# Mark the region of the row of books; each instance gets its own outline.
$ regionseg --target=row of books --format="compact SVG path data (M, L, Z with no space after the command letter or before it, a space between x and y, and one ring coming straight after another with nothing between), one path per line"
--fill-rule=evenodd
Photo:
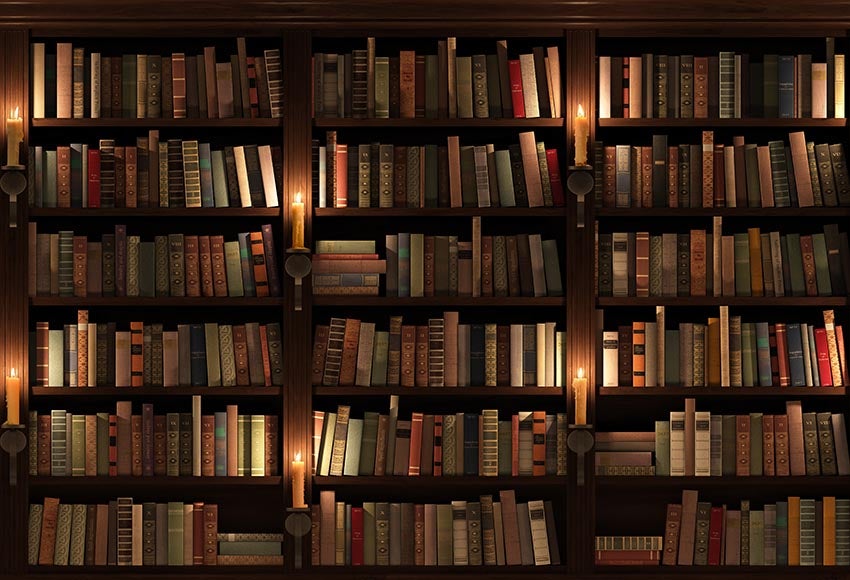
M565 203L557 148L546 148L544 141L537 141L533 131L519 133L519 143L497 150L493 144L479 145L461 145L458 136L448 136L446 145L427 144L421 146L379 143L351 144L338 143L337 131L327 131L326 146L313 142L314 169L313 176L316 207L388 208L393 207L423 208L433 207L561 207Z
M282 118L283 84L280 49L263 50L263 56L248 57L244 38L240 36L237 40L237 54L230 55L224 62L217 62L215 47L205 47L201 55L188 55L182 52L169 55L128 54L109 56L64 42L56 42L55 53L48 53L45 43L32 43L33 113L34 118L208 118Z
M163 208L222 207L278 207L282 186L282 156L281 147L256 144L233 146L211 151L210 144L193 140L170 139L160 142L158 130L151 130L147 137L138 137L133 145L116 145L116 139L100 139L97 147L76 143L50 150L40 146L29 147L29 163L32 174L30 200L32 207L118 208L157 207Z
M835 38L828 38L826 62L813 62L811 54L788 55L764 54L760 63L748 55L722 50L717 56L644 54L640 56L599 56L599 102L600 118L759 118L843 118L845 113L845 55L835 53Z
M176 330L165 330L162 323L129 322L129 330L119 330L116 322L90 323L88 310L78 310L76 324L65 324L63 328L51 329L48 322L36 322L36 331L30 335L31 359L34 369L29 376L35 377L35 385L43 387L81 387L201 386L218 387L283 385L283 357L281 325L277 323L262 324L254 322L236 325L214 323L176 324Z
M413 412L410 419L398 419L398 408L392 400L389 416L366 411L362 419L350 418L350 406L339 405L336 412L314 412L314 448L317 444L316 474L322 476L392 475L397 476L527 476L566 475L566 451L567 421L566 414L548 414L544 411L520 412L500 422L498 409L485 409L481 414L465 413L438 415Z
M271 224L262 225L260 231L236 234L237 240L225 242L222 235L200 235L172 234L155 236L153 241L141 241L141 236L128 234L126 225L116 225L113 233L101 235L101 242L91 241L84 235L76 235L71 230L62 230L54 234L38 233L36 222L29 222L29 291L31 296L99 296L160 297L204 296L257 297L281 296L281 284Z
M402 316L391 316L388 331L376 330L375 323L352 318L331 318L328 325L316 325L312 362L312 381L314 385L378 387L383 386L421 387L512 386L560 387L564 385L565 361L565 333L556 331L556 322L502 325L494 323L460 324L458 312L445 312L441 318L429 318L427 325L404 324Z
M559 565L561 561L559 543L552 502L539 500L517 503L514 490L502 490L498 496L482 495L476 500L457 500L442 504L423 504L384 502L363 502L361 507L336 500L335 491L320 491L320 503L312 506L312 566L468 566Z
M661 555L663 548L663 536L595 536L594 562L595 566L638 565L651 565L660 563Z
M772 504L764 504L761 510L754 510L750 500L741 499L739 510L700 501L697 490L683 490L681 503L667 504L662 565L681 566L699 565L756 566L850 566L850 500L826 496L819 500L794 496Z
M746 232L723 235L721 223L717 216L713 230L691 230L687 233L651 234L647 232L623 232L598 234L598 261L599 265L598 296L630 296L822 296L845 295L850 274L850 249L846 246L847 234L839 232L837 223L824 225L822 233L811 234L764 232L759 228L748 228Z
M81 504L63 503L57 498L46 497L42 504L30 504L28 521L28 565L34 566L156 566L243 565L282 565L284 559L280 553L283 538L282 534L255 533L218 533L219 511L217 504L199 502L137 503L130 497L121 497L102 504Z
M685 399L684 411L671 411L668 421L655 421L655 432L610 432L599 437L596 454L597 466L654 466L654 474L660 476L737 476L850 475L850 464L844 415L840 413L818 412L803 412L799 401L787 401L785 415L776 415L759 412L735 415L722 415L696 410L695 399Z
M769 141L767 145L745 143L743 136L733 136L732 145L715 144L713 131L702 131L702 144L684 144L668 146L668 135L653 135L651 146L613 145L594 142L596 180L595 201L598 207L623 208L657 207L728 208L850 206L850 177L843 143L817 144L807 140L803 131L789 133L789 146L780 140Z
M741 316L729 316L728 306L720 306L719 316L708 318L706 323L680 323L677 330L666 330L664 307L657 307L655 322L639 321L602 334L603 387L629 386L640 387L672 386L697 387L839 387L848 385L843 326L835 324L833 310L824 311L824 327L817 327L813 324L792 322L741 322Z
M562 89L560 57L558 47L534 47L530 54L520 54L518 59L509 59L506 39L496 41L496 54L457 55L457 37L437 41L437 54L418 54L413 50L400 50L397 56L377 56L375 37L368 37L365 49L356 49L346 54L316 52L313 56L313 105L315 117L346 118L557 118L562 116Z
M117 401L115 413L78 414L52 409L49 414L30 413L30 474L44 476L132 476L137 477L160 476L278 476L278 417L274 415L239 415L237 405L228 405L226 411L201 415L201 396L193 396L192 411L187 413L154 414L153 404L143 404L141 414L133 414L130 401Z

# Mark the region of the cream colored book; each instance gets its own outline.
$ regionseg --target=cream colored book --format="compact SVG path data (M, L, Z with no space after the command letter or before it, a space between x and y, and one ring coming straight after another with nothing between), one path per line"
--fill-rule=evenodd
M33 97L33 118L39 119L44 118L45 114L45 43L38 43L32 44L32 67L33 81L32 85Z
M131 562L133 566L141 566L143 563L143 504L133 504L132 509L132 553Z
M245 155L244 146L237 146L233 147L240 201L243 208L248 207L252 207Z
M599 66L599 74L598 78L599 88L599 99L598 114L599 118L611 118L611 56L598 56Z
M721 374L721 386L726 387L731 386L730 367L730 349L729 326L729 307L725 305L719 306L720 314L720 352Z
M665 306L656 306L656 364L656 368L657 386L662 387L666 386L665 366L666 354L666 337Z
M526 118L539 118L540 116L536 77L533 54L521 54L519 58L520 62L523 98Z
M528 501L528 507L531 535L535 566L547 565L551 564L545 516L544 502L541 500Z
M537 386L540 387L547 386L546 379L546 327L545 323L536 323L536 378Z

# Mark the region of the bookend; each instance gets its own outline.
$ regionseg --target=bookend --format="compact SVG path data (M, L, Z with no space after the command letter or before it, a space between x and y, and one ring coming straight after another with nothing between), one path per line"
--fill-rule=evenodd
M0 190L10 197L9 216L9 228L17 228L17 197L26 190L27 186L26 172L26 167L22 165L5 165L0 167Z
M303 568L302 555L302 538L308 534L311 530L310 508L286 508L287 516L285 520L285 530L295 539L294 560L294 565L295 569L299 570Z
M0 448L9 455L9 485L13 487L17 486L17 454L25 448L27 444L27 438L24 432L25 426L5 423L0 426L1 435L0 433Z
M585 485L585 454L593 448L595 441L592 431L593 425L582 425L572 424L568 427L570 431L567 440L567 447L577 455L576 466L576 470L577 486L581 487Z
M589 165L582 165L580 166L569 166L567 169L569 174L566 182L568 190L577 197L577 217L576 228L585 228L585 221L584 217L585 211L585 196L594 189L593 167Z

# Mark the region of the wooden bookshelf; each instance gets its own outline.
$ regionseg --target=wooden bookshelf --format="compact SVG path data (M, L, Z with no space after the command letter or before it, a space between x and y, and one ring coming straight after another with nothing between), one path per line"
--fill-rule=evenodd
M339 307L356 306L384 307L391 308L420 307L527 307L563 307L566 299L562 297L487 297L443 296L412 298L406 297L360 296L313 296L312 301L314 306L335 306Z
M384 397L392 395L429 398L434 397L472 397L476 398L503 397L520 397L524 398L533 397L562 397L564 393L563 387L489 387L482 386L464 387L336 387L314 386L313 391L314 397Z
M280 218L281 208L95 208L29 208L29 218L49 218L53 219L76 218L200 218L206 219L227 218Z
M693 489L706 490L734 488L739 487L751 494L763 488L769 489L770 493L783 492L803 488L810 494L817 494L835 492L846 489L850 481L850 476L760 476L738 477L727 476L721 477L676 477L654 476L597 476L596 481L600 489L613 492L617 490L650 488L655 491L670 489Z
M281 476L272 476L254 477L250 476L228 477L157 476L145 477L121 476L92 476L88 477L56 476L32 476L29 481L30 486L36 489L47 489L64 491L101 489L108 494L114 494L116 490L129 488L139 490L158 490L164 492L171 490L197 490L201 491L222 488L232 488L279 487L281 483Z
M216 307L261 308L279 307L284 304L284 299L280 297L118 297L93 296L89 297L69 297L44 296L30 298L31 307L140 307L201 307L205 308Z
M409 128L424 129L434 128L457 129L515 129L520 130L550 128L563 128L565 124L564 119L558 118L532 118L486 119L476 118L472 119L452 118L433 119L419 118L362 119L348 118L332 118L322 117L314 119L313 123L314 127L324 129L350 128L389 129Z
M843 397L847 394L845 387L715 387L711 388L699 387L642 387L621 386L617 387L598 387L598 396L607 398L612 397L752 397L783 397L787 398L808 397Z
M402 493L408 488L418 490L433 488L444 490L451 490L455 488L466 489L487 489L491 490L506 489L535 489L539 487L563 487L566 482L566 476L510 477L503 476L497 477L457 476L432 477L426 476L413 477L407 476L351 476L347 477L313 476L313 482L315 486L320 487L374 489L396 494Z
M840 296L826 297L759 297L755 296L711 297L688 296L686 297L597 297L596 302L599 307L628 307L651 306L686 307L706 307L726 305L730 306L753 307L801 307L834 308L847 307L849 298Z
M352 218L356 217L365 218L386 218L407 217L414 218L435 217L444 218L480 216L490 218L564 218L566 211L563 207L558 208L540 207L542 208L508 207L473 208L466 207L462 208L314 208L313 212L314 218Z
M721 128L732 128L807 129L842 128L847 127L847 120L832 118L824 119L802 118L663 118L609 118L605 119L598 119L598 127L603 128L696 128L700 129Z
M159 128L168 129L172 128L179 129L280 129L283 124L283 120L279 118L255 118L251 119L237 118L211 119L189 118L112 118L80 119L64 119L47 118L43 119L32 119L32 128L37 129L83 129L87 130L102 129L155 129Z
M30 390L31 396L40 398L93 397L98 397L114 399L152 397L190 397L194 395L200 395L204 397L229 398L281 397L282 387L212 387L208 386L192 387L164 387L154 386L132 387L43 387L33 386Z
M708 218L714 216L720 216L725 218L768 219L781 218L790 219L811 218L836 220L843 217L850 217L850 208L845 207L771 208L665 208L598 208L594 210L597 217L604 218L670 218L697 217Z

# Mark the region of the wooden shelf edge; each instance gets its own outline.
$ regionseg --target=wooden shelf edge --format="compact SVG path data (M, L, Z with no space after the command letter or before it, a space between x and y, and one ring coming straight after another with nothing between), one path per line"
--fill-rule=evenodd
M110 486L121 487L136 487L192 489L198 489L222 487L279 487L282 482L282 476L272 476L252 477L248 476L232 477L155 476L151 477L123 476L90 476L86 477L60 476L29 476L29 487L49 488L81 488Z
M40 578L63 578L74 577L84 578L90 574L102 577L110 577L120 575L121 578L156 578L160 579L193 577L201 579L206 577L225 578L232 578L236 580L242 580L262 575L280 577L284 571L283 566L179 566L116 566L30 566L26 569L28 574L36 575Z
M488 487L497 488L520 487L567 486L567 476L548 476L498 477L468 476L444 476L440 477L424 476L313 476L313 484L318 487L351 488L369 488L377 486L386 486L391 487L393 491L428 488L434 487L450 489L457 487Z
M714 127L753 128L817 128L832 127L839 128L847 126L847 120L843 118L816 119L812 118L599 118L598 126L604 128L612 127L625 128L657 128L695 127L699 128Z
M344 296L314 295L311 302L315 306L362 306L385 307L475 307L562 307L566 305L566 299L562 297L489 297L447 296L427 297L421 298L370 296Z
M143 217L169 218L180 217L201 217L210 218L233 217L243 218L248 217L265 217L274 218L280 216L281 208L90 208L29 208L29 218L111 218L120 217L124 218Z
M274 128L283 126L283 118L256 118L252 119L236 118L215 119L185 118L111 118L59 119L52 118L32 119L31 128L170 128L174 127L187 128Z
M196 395L214 397L280 397L283 388L278 386L268 387L160 387L156 386L134 387L54 387L32 386L30 392L33 397L141 397L172 397Z
M532 208L520 207L476 208L468 207L462 208L431 207L427 208L313 208L313 214L315 218L336 217L378 217L382 218L391 217L409 217L413 218L428 217L439 217L444 218L477 216L488 217L502 217L517 218L526 217L561 218L566 216L566 209L562 207L550 207Z
M848 298L839 296L825 297L746 297L742 296L728 297L701 297L690 296L686 297L596 297L596 306L605 307L687 306L722 306L775 307L821 307L825 308L838 307L844 307L848 305Z
M41 297L30 297L29 302L32 307L89 307L98 306L121 307L202 307L223 306L246 307L274 307L283 306L285 300L281 297L167 297L105 297L101 296L85 297L69 297L43 296Z
M801 397L824 396L844 396L846 392L845 387L716 387L712 388L694 387L642 387L620 386L618 387L598 387L597 392L600 397L615 397L668 396L672 397L687 396L698 397L702 396L723 397L748 396Z
M459 118L441 119L419 118L364 119L346 118L330 118L322 117L313 119L313 127L330 129L337 128L446 128L450 129L489 128L559 128L564 126L565 119L561 118L521 118L499 119L483 118L463 119Z
M505 397L554 397L563 396L563 387L487 387L483 386L469 387L361 387L352 386L337 387L313 386L313 396L324 397L349 396L387 396L392 395L422 397L490 397L494 396Z
M634 578L640 580L646 580L670 577L718 578L731 579L761 577L769 574L781 577L790 576L802 576L812 578L827 578L834 580L841 578L850 578L850 570L845 566L662 566L658 565L650 566L601 566L595 565L592 572L598 576L612 576Z
M355 566L320 566L293 572L291 574L313 578L318 577L338 577L343 576L357 578L365 577L372 578L388 578L434 576L468 575L472 574L477 576L486 573L486 578L514 577L521 574L532 574L538 578L545 579L564 578L567 570L565 566L555 566Z
M707 217L718 216L732 218L740 217L753 218L797 218L804 217L833 218L850 216L850 208L844 207L825 208L821 207L793 208L681 208L658 207L660 208L598 208L594 210L596 218L626 218L659 217L679 218L686 217Z
M595 476L594 481L599 488L618 488L622 487L639 488L661 488L665 489L682 487L705 488L720 488L733 489L739 487L755 488L760 487L779 488L779 491L790 486L801 486L813 488L846 488L850 483L850 476L760 476L738 477L733 476L713 477L702 477L638 476Z

